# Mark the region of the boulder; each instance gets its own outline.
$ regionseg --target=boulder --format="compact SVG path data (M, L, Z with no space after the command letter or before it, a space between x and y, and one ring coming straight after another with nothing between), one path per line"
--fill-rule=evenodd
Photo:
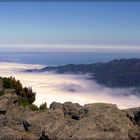
M63 104L63 109L65 117L66 116L70 116L72 118L70 119L79 120L82 118L86 115L86 113L83 107L77 103L67 102Z
M63 107L63 105L62 104L57 102L52 102L54 103L50 104L50 109L62 109Z

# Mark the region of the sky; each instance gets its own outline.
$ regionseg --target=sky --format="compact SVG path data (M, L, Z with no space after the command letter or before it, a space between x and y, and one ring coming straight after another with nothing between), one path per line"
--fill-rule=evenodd
M140 49L140 3L138 2L102 2L96 3L98 2L82 2L45 2L47 3L39 2L18 2L20 3L12 2L1 2L0 5L0 50L14 50L26 49L37 50L41 49L48 50L60 50L58 49L67 50L78 50L83 49L87 50L102 49Z

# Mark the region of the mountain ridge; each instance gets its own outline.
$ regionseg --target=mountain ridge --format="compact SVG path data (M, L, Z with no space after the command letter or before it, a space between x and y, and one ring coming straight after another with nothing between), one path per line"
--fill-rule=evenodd
M136 58L132 58L130 59L115 59L111 61L107 62L101 62L90 64L70 64L62 66L54 66L56 67L51 66L45 67L41 69L26 70L26 72L43 72L50 71L55 72L61 74L77 74L81 73L83 74L88 73L91 75L91 79L95 79L98 83L109 87L135 87L139 88L140 86L140 59Z

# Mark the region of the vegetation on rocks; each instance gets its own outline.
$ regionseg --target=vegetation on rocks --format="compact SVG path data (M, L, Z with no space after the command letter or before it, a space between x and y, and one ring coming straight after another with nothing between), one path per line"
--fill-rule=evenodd
M23 87L20 81L15 79L14 77L0 77L0 85L1 83L0 88L1 88L0 92L0 96L4 95L6 91L11 92L15 91L13 92L18 96L18 100L17 101L18 105L20 105L24 107L28 107L30 110L35 111L47 109L47 104L46 102L41 104L39 107L32 103L35 101L35 95L36 93L32 91L32 88L30 87L26 88L28 87Z
M47 103L45 102L46 103L42 103L39 108L41 110L43 110L47 108Z
M26 98L20 97L18 97L18 104L25 107L28 106L29 106L29 102Z
M24 106L29 105L27 104L32 104L35 100L35 95L36 93L32 91L32 88L31 87L27 88L28 87L23 87L19 80L17 80L13 77L5 77L0 79L4 80L3 81L3 88L6 89L14 89L17 96L18 95L20 97L19 100L19 104L23 105Z
M39 110L38 106L34 105L36 104L31 104L27 106L29 107L29 109L33 111L38 111Z
M2 89L0 92L0 96L4 95L5 93Z
M38 107L37 105L33 104L29 104L28 106L30 110L35 111L43 110L47 109L47 103L45 103L47 102L43 103Z

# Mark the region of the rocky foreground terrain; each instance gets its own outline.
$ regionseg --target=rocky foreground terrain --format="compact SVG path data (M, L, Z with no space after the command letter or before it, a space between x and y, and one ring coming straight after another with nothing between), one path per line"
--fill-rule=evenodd
M20 106L17 102L18 98L17 94L11 93L10 91L0 97L0 139L18 139L25 140L23 139L52 140L66 140L70 139L77 140L83 139L84 140L88 139L90 140L94 139L109 140L140 140L140 108L135 108L131 109L123 110L118 109L116 105L110 104L99 103L91 104L87 104L81 107L79 104L68 102L62 104L54 102L49 106L51 107L43 110L32 111L27 107Z

